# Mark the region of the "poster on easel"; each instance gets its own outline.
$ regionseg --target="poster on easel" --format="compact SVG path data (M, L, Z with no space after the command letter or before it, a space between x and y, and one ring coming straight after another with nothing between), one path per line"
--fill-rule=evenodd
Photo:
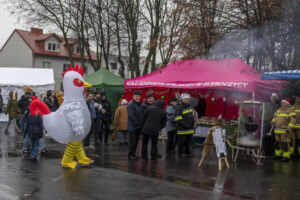
M227 153L225 141L226 130L224 129L223 129L218 128L213 131L213 141L215 145L217 157L220 158L226 157L227 155Z

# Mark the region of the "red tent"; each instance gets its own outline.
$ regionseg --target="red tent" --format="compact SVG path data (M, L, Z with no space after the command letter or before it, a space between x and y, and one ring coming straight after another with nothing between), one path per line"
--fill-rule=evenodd
M139 89L143 91L144 96L148 90L153 90L153 92L157 98L164 96L167 102L176 92L187 92L194 96L198 97L200 92L206 95L207 106L206 115L216 117L221 114L227 118L237 117L237 105L233 103L238 101L253 98L257 100L264 100L269 98L272 92L279 92L282 82L278 81L266 81L260 80L261 76L261 73L259 73L253 68L239 59L210 60L196 59L197 60L176 61L161 69L145 76L125 80L125 84L126 94L129 100L130 100L133 91Z

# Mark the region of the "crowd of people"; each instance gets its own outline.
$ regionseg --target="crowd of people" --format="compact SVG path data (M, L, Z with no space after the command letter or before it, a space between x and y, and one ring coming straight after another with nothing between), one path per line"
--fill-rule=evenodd
M264 123L263 121L264 128L263 135L264 133L263 148L266 155L270 157L274 157L283 161L288 161L292 157L296 157L296 151L300 157L300 90L294 92L293 98L287 98L280 100L277 94L273 93L271 97L271 101L265 104Z
M178 98L171 98L169 103L165 110L165 101L162 99L155 99L153 93L148 93L146 100L142 102L140 91L134 91L132 99L129 103L124 97L120 101L118 107L113 115L111 108L111 104L104 91L97 91L96 93L88 92L86 95L86 103L90 112L91 122L91 127L89 133L83 141L84 147L94 148L102 144L109 145L108 139L112 132L117 136L120 145L128 145L128 160L138 160L137 153L138 141L142 135L142 160L148 161L148 144L151 139L151 160L154 161L162 156L158 152L158 139L160 131L165 128L167 132L167 138L166 151L169 153L174 153L177 145L179 156L191 154L191 146L195 129L195 120L197 111L189 105L190 95L186 93L181 94ZM279 101L279 96L273 92L270 102L266 102L265 106L263 126L264 130L263 146L265 153L269 156L274 156L285 161L289 160L293 155L300 154L300 91L296 91L293 99L286 98ZM39 150L45 151L42 138L44 134L42 119L40 115L34 116L30 115L29 107L32 99L38 98L44 102L52 112L56 111L63 102L63 96L51 90L47 91L45 97L42 95L36 97L32 87L23 87L24 93L18 101L17 91L10 91L9 98L5 111L9 118L5 130L5 134L9 134L9 127L12 122L16 132L24 134L23 151L25 155L31 154L30 159L36 160L38 155ZM0 94L0 112L3 112L3 99ZM32 146L29 148L29 141Z
M30 115L29 107L32 100L37 98L34 91L33 91L32 87L27 86L23 87L24 94L19 99L16 91L11 91L9 94L8 102L5 109L5 114L8 115L8 123L6 124L5 133L7 136L9 133L9 127L12 122L17 133L23 133L24 137L23 142L23 154L27 156L30 154L30 160L36 161L40 150L42 154L46 152L45 151L42 138L44 134L44 130L43 125L42 118L39 114L34 116ZM48 90L46 96L40 95L39 98L40 100L44 101L51 111L56 111L60 105L57 97L54 91ZM1 94L1 95L0 112L3 110L3 98Z
M168 133L168 139L166 147L167 152L174 153L178 142L178 150L179 156L184 154L188 155L191 153L190 146L192 142L192 135L194 132L194 113L189 104L190 96L189 94L181 94L180 99L172 98L165 112L164 107L165 102L161 99L155 100L153 94L149 93L146 102L141 103L141 95L140 91L135 91L133 94L133 99L128 105L128 129L130 145L129 149L128 158L130 160L136 160L140 159L136 155L138 141L140 136L143 135L142 150L142 160L147 161L148 157L147 146L151 137L151 160L155 161L160 155L157 151L157 146L159 133L165 126Z

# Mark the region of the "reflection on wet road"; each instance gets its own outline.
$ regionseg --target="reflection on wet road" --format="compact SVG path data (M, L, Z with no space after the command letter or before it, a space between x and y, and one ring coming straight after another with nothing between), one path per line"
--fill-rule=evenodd
M230 162L231 166L230 170L217 171L217 161L214 154L210 161L205 163L201 169L197 167L201 155L202 147L195 147L191 156L179 158L176 154L165 154L165 145L159 142L159 148L162 158L157 162L127 161L127 146L115 142L108 146L103 146L93 149L87 149L87 154L96 160L93 168L80 168L73 170L60 168L60 160L65 146L58 144L48 138L44 138L46 147L48 151L45 156L41 157L38 163L33 163L22 156L22 135L17 135L12 131L7 137L4 133L2 124L0 127L0 142L1 146L0 171L0 193L1 199L100 199L203 199L285 199L300 199L299 186L300 160L295 159L289 163L282 163L276 160L267 160L264 166L255 166L249 159L242 159L237 163Z

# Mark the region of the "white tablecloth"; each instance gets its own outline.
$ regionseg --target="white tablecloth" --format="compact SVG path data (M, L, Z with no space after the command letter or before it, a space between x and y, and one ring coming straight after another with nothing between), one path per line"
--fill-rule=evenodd
M195 133L194 136L199 137L206 137L206 136L208 133L210 129L210 127L203 127L199 126L195 129Z
M5 113L0 113L0 122L8 122L8 115L5 115Z

